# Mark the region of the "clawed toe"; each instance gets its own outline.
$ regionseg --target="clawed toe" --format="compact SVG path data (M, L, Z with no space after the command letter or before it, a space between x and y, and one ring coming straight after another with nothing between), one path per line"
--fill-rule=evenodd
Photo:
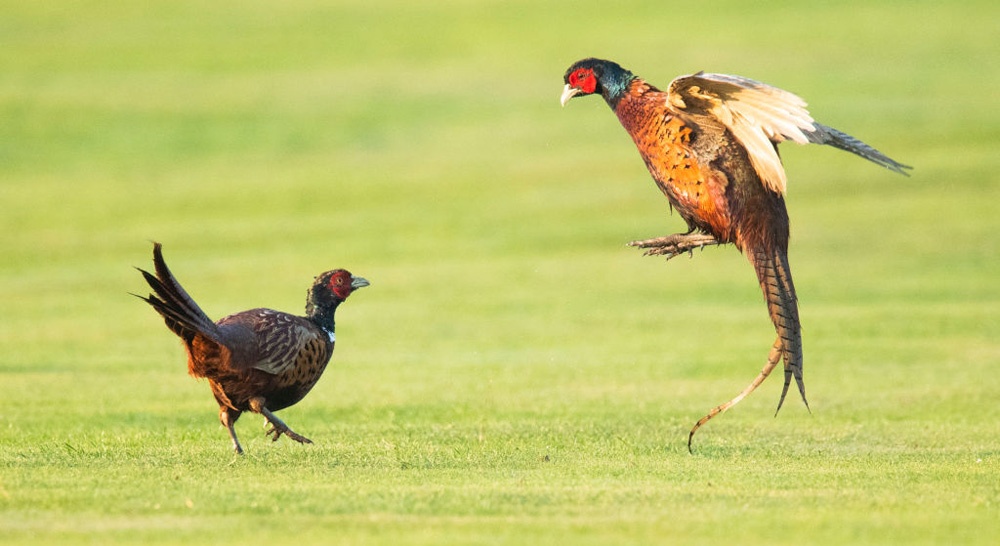
M283 432L278 428L271 423L265 420L264 426L266 430L265 431L265 435L275 442L279 439Z
M266 429L265 434L275 442L283 435L287 436L294 441L301 443L313 443L309 439L292 431L282 420L264 406L263 399L257 398L251 400L251 409L256 412L260 413L265 419L264 425Z
M266 420L264 426L269 428L265 432L266 435L271 438L272 442L276 442L282 435L284 435L293 440L300 443L309 444L313 443L310 439L299 434L293 431L278 419L277 422Z
M675 234L673 235L629 242L627 246L645 249L643 256L663 256L669 259L686 252L690 253L695 249L711 245L721 244L714 236L703 234Z

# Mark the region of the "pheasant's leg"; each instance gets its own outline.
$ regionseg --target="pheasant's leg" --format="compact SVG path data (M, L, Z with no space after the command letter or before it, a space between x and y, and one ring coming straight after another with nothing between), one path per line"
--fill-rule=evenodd
M692 451L692 440L696 431L711 419L735 405L752 392L765 380L781 359L782 349L783 345L780 336L775 342L769 354L767 362L760 373L747 387L731 400L720 405L714 408L705 416L698 421L691 430L689 434L688 448L690 454Z
M270 424L271 428L266 431L266 435L272 438L272 441L277 441L280 437L283 434L300 443L312 443L311 440L293 431L280 419L264 406L264 399L260 397L250 399L250 406L252 411L262 414L266 418L265 427Z
M239 417L241 412L224 406L220 408L220 421L227 429L232 440L234 449L236 454L241 455L244 453L242 448L239 442L234 428L234 424Z
M638 241L632 241L627 245L645 249L644 256L661 255L669 259L685 252L689 252L695 249L723 243L710 234L696 234L690 233L678 234Z

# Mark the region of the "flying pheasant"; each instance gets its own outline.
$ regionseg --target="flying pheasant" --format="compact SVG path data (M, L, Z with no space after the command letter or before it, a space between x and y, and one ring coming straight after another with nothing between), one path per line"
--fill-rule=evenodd
M296 404L312 389L324 371L335 349L334 316L337 309L356 289L369 285L368 281L341 269L326 272L317 277L307 295L306 315L302 317L269 309L259 308L236 313L213 323L176 280L164 261L160 243L154 243L153 259L156 275L139 269L154 293L146 297L135 295L151 305L164 319L168 328L183 340L188 354L188 370L191 376L207 379L220 408L220 421L227 429L237 454L243 453L233 425L244 411L262 414L270 428L267 433L275 442L283 434L300 443L313 443L309 439L291 430L274 412Z
M694 433L710 419L737 404L764 380L780 360L784 361L785 380L778 406L779 411L793 377L808 409L802 373L803 355L797 300L788 260L789 223L785 203L786 176L776 146L786 140L830 145L855 154L903 175L909 168L851 136L814 121L797 95L739 76L703 73L677 77L665 93L613 62L589 57L573 64L564 75L563 107L572 97L599 94L604 98L633 140L656 184L687 224L688 232L628 243L645 250L645 255L660 255L669 258L706 246L732 243L745 254L755 269L777 336L764 369L737 397L716 407L694 425L688 437L689 452Z

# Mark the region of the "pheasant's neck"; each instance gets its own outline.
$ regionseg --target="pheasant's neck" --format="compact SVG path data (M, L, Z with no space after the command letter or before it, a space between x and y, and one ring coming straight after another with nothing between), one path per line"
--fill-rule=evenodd
M335 313L337 305L331 306L322 306L312 307L308 312L307 317L327 333L332 340L334 336L335 328Z
M602 95L606 102L612 110L616 110L619 102L628 93L633 81L639 80L632 73L626 70L615 70L604 75L601 80L602 90Z

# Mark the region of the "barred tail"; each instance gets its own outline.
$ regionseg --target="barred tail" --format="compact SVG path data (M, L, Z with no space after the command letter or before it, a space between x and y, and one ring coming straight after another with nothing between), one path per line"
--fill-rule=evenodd
M164 261L160 243L154 243L153 258L156 276L144 270L137 268L155 293L145 297L136 294L132 294L150 304L164 319L167 326L190 345L194 337L199 334L220 343L218 328L178 283Z
M734 398L714 408L694 425L689 433L688 450L692 451L692 440L696 431L711 419L734 406L755 390L769 375L780 360L784 360L785 381L776 412L781 409L793 376L795 379L802 399L808 409L802 373L802 354L801 331L798 315L797 300L786 253L783 249L771 250L751 249L747 254L755 270L764 293L770 315L778 335L769 354L767 362L757 377Z
M689 453L692 453L692 442L695 432L710 420L716 416L726 411L738 403L757 388L769 375L774 368L781 359L781 351L783 344L780 336L775 342L769 354L767 362L755 379L736 396L732 399L714 408L706 415L699 420L693 427L689 433L688 448Z
M808 409L802 373L803 357L801 333L796 296L786 252L779 248L771 250L753 249L747 254L756 272L768 307L769 313L781 344L781 356L784 361L785 381L776 412L780 411L793 376L803 401Z

